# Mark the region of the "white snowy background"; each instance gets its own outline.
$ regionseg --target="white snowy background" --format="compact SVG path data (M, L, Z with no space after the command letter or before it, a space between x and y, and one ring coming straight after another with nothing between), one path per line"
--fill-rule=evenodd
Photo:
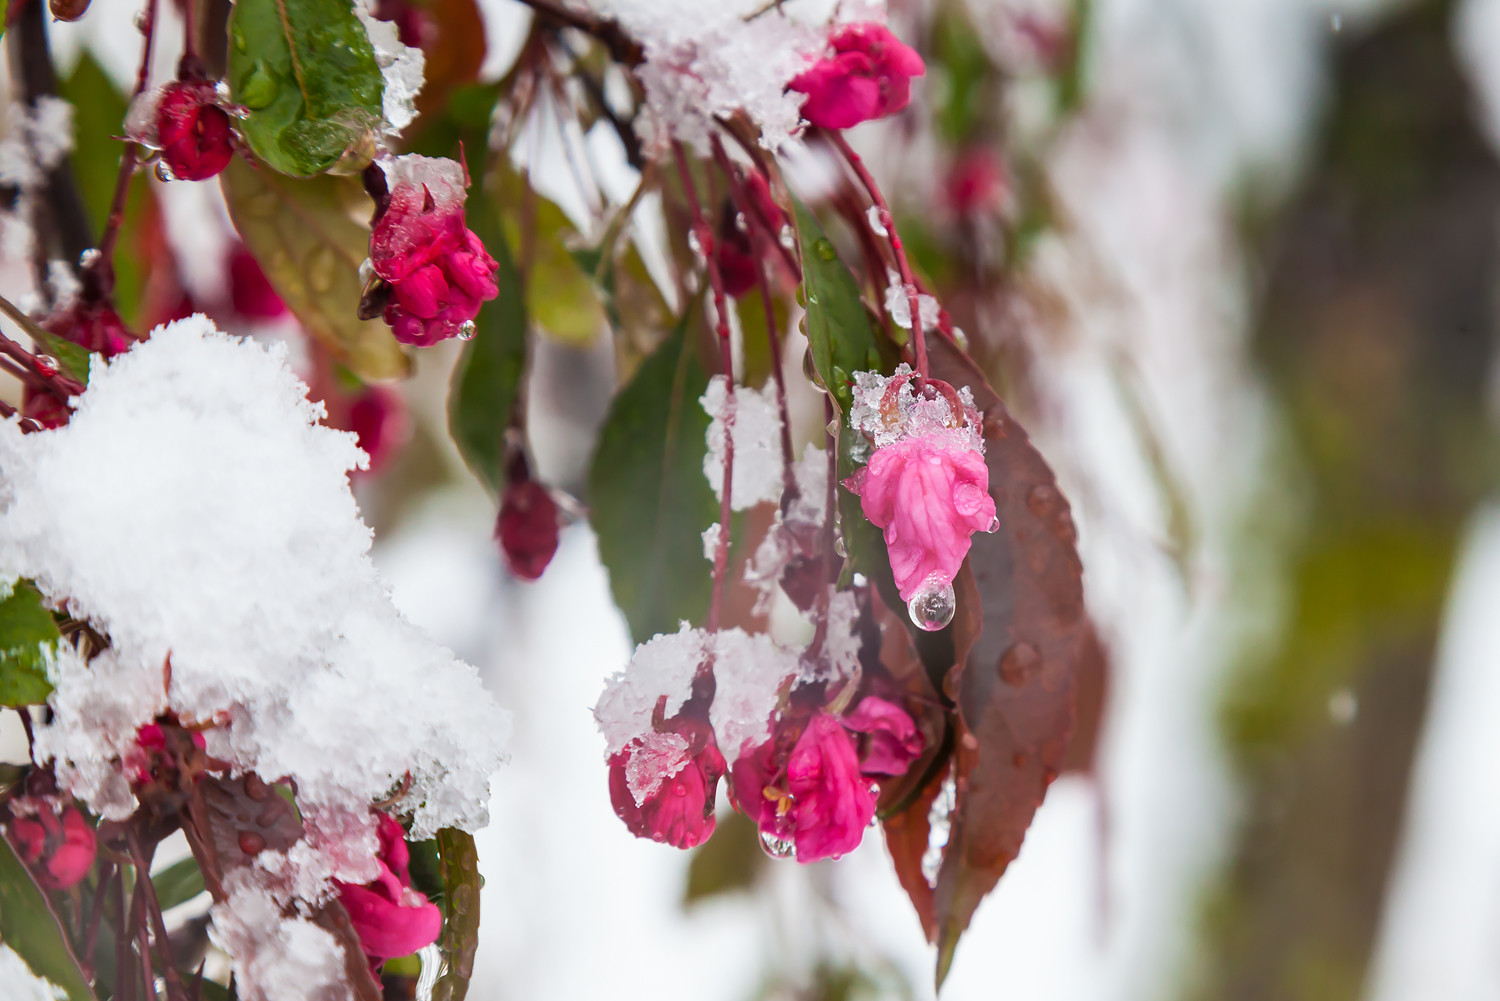
M1260 582L1228 584L1229 542L1274 432L1272 415L1243 363L1246 281L1231 230L1232 197L1248 178L1275 188L1292 180L1318 112L1326 45L1382 5L1318 0L1098 0L1091 74L1092 110L1060 145L1052 169L1058 189L1098 256L1087 264L1120 294L1076 305L1082 336L1045 362L1067 420L1042 445L1064 474L1087 468L1102 501L1079 512L1090 601L1112 641L1115 675L1097 788L1073 776L1055 784L1018 858L965 937L944 996L951 1001L1130 1001L1167 996L1191 964L1199 892L1225 845L1235 806L1212 729L1220 682L1237 639L1264 626L1277 607ZM770 971L804 974L817 942L891 957L921 998L930 995L931 954L875 836L841 864L774 867L769 893L720 897L685 913L680 906L688 856L627 835L609 807L601 739L589 713L605 677L624 665L631 648L586 526L570 527L544 579L528 586L506 579L489 541L493 510L473 484L429 497L377 542L375 559L409 618L481 670L499 702L515 712L510 764L495 775L491 826L478 837L486 883L475 1001L601 997L743 1001ZM1500 999L1500 727L1500 654L1500 509L1476 517L1448 611L1426 736L1419 750L1404 837L1369 987L1371 1001ZM1124 341L1139 364L1148 402L1198 509L1203 539L1191 598L1169 560L1144 540L1160 536L1163 512L1106 367L1108 352ZM1500 0L1467 0L1454 29L1495 136L1500 139ZM210 186L174 183L161 191L189 286L220 280L192 251L222 237L224 223ZM134 73L133 5L99 2L82 23L55 27L62 64L88 45L122 83ZM588 436L574 424L539 406L533 430L545 475L569 477L587 460ZM484 0L491 42L487 72L499 72L512 55L524 15L510 0ZM424 353L412 403L436 422L452 350ZM581 360L543 349L532 378L551 385ZM1084 267L1061 245L1044 251L1062 283ZM842 929L816 908L814 882L841 904ZM881 150L878 126L858 137L862 150ZM581 357L608 375L607 347ZM164 44L157 65L164 70L177 55ZM968 0L977 9L1017 0Z

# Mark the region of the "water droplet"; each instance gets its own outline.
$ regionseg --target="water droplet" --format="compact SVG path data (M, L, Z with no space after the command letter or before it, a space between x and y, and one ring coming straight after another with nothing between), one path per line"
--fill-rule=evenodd
M706 256L703 247L702 243L696 230L689 230L688 235L688 243L695 256L701 259Z
M778 240L782 247L789 250L794 248L796 241L794 231L790 224L785 224L781 229L778 236Z
M136 13L133 19L133 23L136 29L144 34L148 28L149 20L144 10Z
M244 831L238 835L238 845L241 851L248 856L255 856L266 848L266 839L256 832Z
M253 110L263 109L271 105L276 98L279 88L277 81L263 61L257 60L241 82L237 96L240 103Z
M840 421L837 417L829 421L825 429L828 436L833 437L837 437L840 426Z
M826 388L818 374L814 357L810 345L804 352L802 365L804 376L816 387L820 390L826 392Z
M1019 686L1027 683L1035 676L1042 663L1042 659L1036 648L1022 640L1011 646L1002 656L999 665L1000 676L1007 684Z
M988 534L993 534L999 531L1001 526L1001 522L998 516L994 516L984 530Z
M461 324L458 329L457 334L458 339L465 342L473 340L477 333L477 324L472 320L468 320Z
M474 906L474 890L471 884L464 883L455 888L451 896L451 909L458 914L468 914Z
M938 631L950 624L956 611L956 596L952 583L924 582L907 602L909 616L912 622L924 631Z
M835 537L833 547L838 556L844 558L848 557L847 549L844 538L840 535Z
M176 176L164 160L158 160L155 166L155 175L158 180L164 183L169 183L176 180Z
M360 264L358 270L359 279L362 286L368 286L375 275L372 261L367 256Z
M813 249L817 256L826 261L833 261L837 259L837 253L831 242L826 238L820 238L814 242Z
M780 838L771 832L760 831L760 842L763 849L768 856L778 859L795 858L795 846L792 841Z
M79 257L79 268L88 268L94 266L101 256L100 251L96 248L90 248L83 251Z
M1028 493L1026 501L1028 509L1037 517L1045 517L1050 511L1057 496L1056 491L1050 486L1046 484L1039 484L1031 488Z
M888 228L884 220L884 214L874 205L870 205L867 211L867 221L869 226L872 231L881 236L888 236Z
M37 368L43 376L51 377L57 373L59 366L57 359L47 354L39 354L35 356L35 363Z
M321 244L310 253L306 262L307 280L312 289L319 293L326 293L332 290L337 274L337 257L332 247L326 244Z

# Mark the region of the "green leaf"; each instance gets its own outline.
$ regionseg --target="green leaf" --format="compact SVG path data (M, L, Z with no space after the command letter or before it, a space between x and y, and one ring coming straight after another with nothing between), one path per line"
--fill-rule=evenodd
M10 594L0 604L0 705L14 706L44 703L52 688L47 671L48 652L55 652L61 635L51 615L43 606L40 594L26 582L16 581Z
M261 161L284 174L305 177L326 171L352 150L373 147L374 132L381 125L383 82L372 45L349 0L240 0L233 5L229 21L228 77L233 101L249 109L240 129L249 147Z
M63 991L69 1001L96 1001L95 996L46 897L15 853L7 837L0 833L0 941L17 953L36 975L44 978Z
M151 877L160 908L164 911L188 901L205 891L205 883L196 859L190 856L179 861Z
M806 312L805 328L818 379L831 390L830 395L839 408L845 432L839 435L838 499L844 542L850 558L849 567L862 573L875 582L888 604L905 614L891 575L883 536L863 515L858 498L841 485L857 469L850 452L855 436L848 429L848 416L852 400L852 379L854 372L872 370L890 374L896 365L894 347L878 336L861 297L859 287L814 215L798 199L793 199L803 267L802 297Z
M469 833L446 827L438 832L437 838L445 900L447 904L444 924L439 944L442 955L442 971L431 992L435 1001L463 1001L472 975L479 934L481 881L474 839Z
M597 535L600 558L608 569L613 594L637 641L677 629L680 620L699 621L706 614L711 594L710 572L702 551L701 532L718 519L718 504L703 471L709 417L698 402L709 382L688 336L687 319L641 364L631 381L616 395L603 426L589 476L591 521Z
M471 470L497 493L504 487L505 434L519 391L526 355L527 316L520 279L493 205L483 191L476 191L468 213L474 230L499 265L497 298L484 303L476 319L476 334L465 349L455 369L448 406L450 434Z
M87 349L73 342L52 333L40 327L27 331L40 343L36 346L56 359L62 371L73 378L86 385L89 379L90 353Z
M369 230L356 216L370 211L370 201L355 179L326 176L302 180L285 177L234 158L220 177L230 213L239 234L262 267L270 283L304 327L364 381L385 381L407 376L410 361L388 327L380 320L359 320L357 310L363 286L358 270L368 254Z
M690 905L718 895L749 889L753 886L758 876L767 866L767 857L762 849L756 825L742 814L732 812L719 818L713 837L692 850L683 900L684 905Z

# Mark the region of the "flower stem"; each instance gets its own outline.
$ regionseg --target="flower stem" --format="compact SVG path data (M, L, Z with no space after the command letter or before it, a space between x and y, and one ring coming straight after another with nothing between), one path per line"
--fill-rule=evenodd
M137 834L133 829L128 836L129 846L136 869L138 885L142 890L146 912L151 922L151 934L155 941L170 1001L185 1001L185 995L172 959L169 939L160 907L150 875L150 859L142 848Z
M842 156L859 179L879 213L881 224L886 228L899 273L907 294L911 316L912 345L914 352L917 372L921 382L925 383L928 377L928 362L918 293L907 257L891 212L877 184L859 156L849 145L840 131L832 130L825 133L829 141Z
M719 536L714 558L713 589L707 627L711 633L719 629L727 572L731 512L733 461L733 434L735 411L735 384L727 300L714 249L714 237L705 220L695 185L682 143L673 141L674 156L691 212L693 229L700 251L704 254L713 295L716 321L715 326L723 371L726 381L725 452Z
M127 139L121 158L119 171L104 231L97 246L98 255L90 264L89 270L95 282L97 295L102 299L112 298L115 280L112 258L124 217L127 196L138 158L138 151L135 143ZM142 31L144 37L142 54L132 101L144 92L148 81L156 22L158 0L147 0Z

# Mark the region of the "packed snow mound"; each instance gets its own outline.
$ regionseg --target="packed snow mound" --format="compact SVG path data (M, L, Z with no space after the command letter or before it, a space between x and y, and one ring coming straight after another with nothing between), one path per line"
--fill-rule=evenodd
M38 757L55 759L61 779L97 812L118 819L135 806L118 758L134 743L136 728L169 709L186 722L214 722L205 734L209 754L269 779L292 778L311 827L340 828L339 817L356 818L357 839L366 840L368 808L411 774L411 790L401 805L414 811L414 840L449 825L472 830L487 822L488 778L501 762L510 719L483 688L476 671L419 631L398 612L368 555L372 534L360 517L346 474L367 462L353 435L320 425L325 412L287 365L286 350L223 335L204 317L198 315L160 328L145 342L107 363L98 357L68 426L24 435L15 421L0 423L0 588L18 576L33 579L46 597L109 638L109 650L87 662L65 645L55 664L54 721L38 733Z

